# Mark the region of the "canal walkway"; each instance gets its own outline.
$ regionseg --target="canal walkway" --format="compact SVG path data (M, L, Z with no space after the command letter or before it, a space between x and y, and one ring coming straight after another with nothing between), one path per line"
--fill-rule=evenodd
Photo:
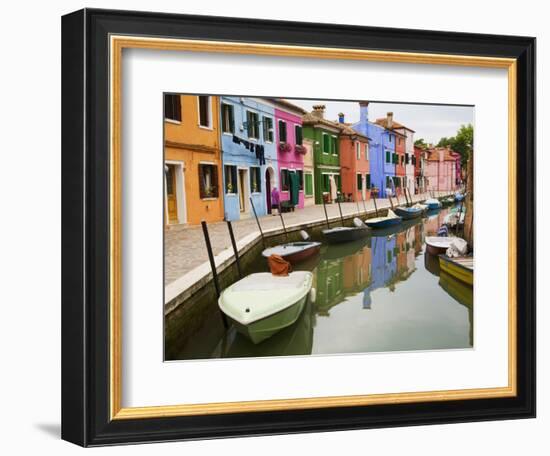
M176 225L165 229L164 245L165 259L165 303L168 304L179 296L178 302L184 298L180 295L191 291L192 286L207 278L210 273L208 257L201 226L197 225L192 226ZM217 263L227 262L232 254L231 245L226 222L216 222L208 225L213 251ZM323 205L315 205L284 214L284 219L286 227L319 223L325 220ZM251 217L232 222L235 236L239 250L257 241L259 234L258 228L254 217ZM281 219L277 216L267 215L260 217L260 223L264 232L272 232L282 230ZM357 214L358 210L357 203L341 203L343 216L347 218ZM329 219L333 222L339 220L340 216L337 204L330 204L326 206ZM386 209L390 207L390 202L386 199L381 199L376 201L378 209ZM373 214L375 209L373 200L365 201L367 214ZM430 197L428 194L413 195L414 202L422 201ZM170 310L177 306L175 302L165 310ZM364 213L363 203L359 203L360 212ZM404 197L399 197L401 205L405 202ZM445 192L440 192L439 196L443 196ZM222 253L225 258L218 258Z

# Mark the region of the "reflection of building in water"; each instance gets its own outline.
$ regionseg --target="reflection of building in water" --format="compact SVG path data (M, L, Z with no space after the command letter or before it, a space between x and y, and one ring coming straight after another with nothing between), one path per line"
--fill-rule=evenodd
M337 259L335 260L322 260L317 267L317 291L316 302L317 314L321 316L328 316L330 308L336 305L342 300L343 288L343 259Z
M397 269L397 263L394 251L396 244L396 235L375 237L374 235L371 239L371 280L370 285L364 289L363 296L363 308L370 309L371 305L371 293L379 288L385 287L392 279Z
M416 245L416 236L415 234L417 230L417 226L414 226L407 230L406 237L406 244L407 262L407 266L409 270L414 270L415 266L416 250L415 251Z
M440 211L435 214L429 216L427 220L424 223L424 232L425 236L435 236L443 223L444 217L443 211Z

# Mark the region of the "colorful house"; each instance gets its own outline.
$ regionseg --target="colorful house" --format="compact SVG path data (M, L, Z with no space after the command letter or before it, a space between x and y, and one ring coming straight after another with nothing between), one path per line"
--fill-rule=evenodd
M436 147L427 150L427 155L425 173L427 186L427 190L439 192L451 192L457 189L456 181L457 177L456 170L456 157L453 156L450 148L442 147Z
M414 151L413 162L414 166L415 186L416 193L424 193L425 189L423 171L423 165L424 161L423 157L424 155L424 151L421 147L414 146Z
M303 125L303 137L312 141L313 145L314 165L314 182L315 204L322 204L323 198L329 201L333 201L341 190L341 181L338 137L341 129L338 123L325 119L325 105L315 105L311 113L304 114L302 119Z
M385 129L379 125L369 122L368 101L359 102L360 108L360 118L358 122L352 125L353 129L364 136L369 138L369 160L370 188L370 193L377 195L377 197L386 197L386 182L384 168L384 161L385 157L384 152L384 141Z
M385 118L376 119L377 124L385 128L387 132L387 144L385 148L385 167L386 181L390 183L389 176L393 181L393 186L398 195L403 194L403 189L407 186L406 169L407 141L407 136L406 131L409 129L394 121L392 112L388 112ZM394 165L394 172L392 177L392 165ZM391 155L391 165L388 161Z
M278 185L278 157L276 148L275 129L275 109L263 100L254 98L222 96L220 106L220 121L222 150L224 210L225 220L236 220L251 216L254 208L258 216L265 215L271 207L271 188Z
M304 155L304 206L310 206L315 204L314 191L314 155L313 141L308 138L303 138L303 145L307 152Z
M270 99L274 106L276 133L276 142L279 172L280 192L280 202L289 201L293 207L304 208L304 156L307 151L303 144L302 116L307 112L301 108L281 99ZM268 213L272 212L269 204Z
M344 114L339 113L339 122L341 125L341 132L339 137L340 153L340 162L342 181L342 193L347 200L358 202L366 200L370 198L370 189L369 144L368 137L363 135L344 123Z
M197 224L204 220L211 222L222 220L224 215L223 208L221 181L222 181L219 113L219 97L170 94L164 94L164 138L165 224Z

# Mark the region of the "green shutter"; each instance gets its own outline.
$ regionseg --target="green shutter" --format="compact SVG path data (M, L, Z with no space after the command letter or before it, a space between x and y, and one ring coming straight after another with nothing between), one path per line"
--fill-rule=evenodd
M386 151L386 163L390 163L391 159L390 151Z
M366 188L369 189L371 188L370 174L366 174L365 177L366 175Z
M311 196L313 193L313 187L312 174L308 173L306 173L305 176L305 193L307 196Z
M330 139L328 135L327 134L323 134L323 152L330 152Z

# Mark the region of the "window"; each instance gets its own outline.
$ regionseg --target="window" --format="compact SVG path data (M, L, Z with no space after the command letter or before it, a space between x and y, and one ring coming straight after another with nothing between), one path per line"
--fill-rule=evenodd
M355 142L356 156L356 157L358 160L361 159L361 153L360 142Z
M279 141L283 143L286 143L287 141L287 135L286 122L282 120L279 120L278 124L279 128Z
M234 109L233 105L222 103L222 131L225 133L229 133L234 134Z
M226 165L224 166L225 184L225 193L230 194L237 193L237 166Z
M261 180L260 167L250 167L250 189L252 193L257 193L261 192Z
M325 192L329 192L330 190L330 176L327 174L322 174L322 191Z
M290 182L289 170L287 169L282 169L281 172L281 190L283 191L287 191L289 190Z
M398 164L398 158L399 158L397 154L395 153L393 153L392 156L392 163L394 164Z
M304 175L303 170L297 170L297 172L299 183L299 190L302 191L304 190Z
M258 139L259 137L258 120L258 114L250 111L247 111L247 122L248 138L253 139Z
M329 153L330 151L330 138L328 134L324 133L322 134L323 142L323 153Z
M402 154L400 157L401 165L402 165L404 164L404 160L405 158Z
M305 196L312 196L313 194L313 175L310 173L305 173Z
M386 163L391 163L391 153L388 149L386 152Z
M331 136L331 152L333 155L337 155L337 137L335 136Z
M390 176L386 176L386 187L388 188L392 188L392 180Z
M402 187L401 186L401 179L400 177L394 176L393 179L394 184L396 188Z
M416 167L416 157L414 156L411 157L412 165L415 165Z
M390 144L392 141L392 135L390 135L392 134L388 135L389 139Z
M408 165L410 161L408 152L405 156L405 163Z
M365 174L366 189L370 189L371 187L371 178L370 174Z
M369 155L369 147L368 143L365 143L365 156L366 160L370 160Z
M392 262L392 252L393 251L389 250L387 252L387 262L390 263Z
M165 119L173 120L176 121L181 122L182 118L181 113L181 99L180 95L166 94L164 96L164 105Z
M211 122L210 101L210 96L198 96L199 112L199 125L203 127L207 127L207 128L211 127L210 122Z
M218 173L217 166L213 164L204 164L200 163L198 168L199 172L199 184L200 198L214 198L218 197Z
M302 130L302 126L300 125L295 125L295 141L296 145L302 145L303 139Z
M357 184L357 190L362 190L363 187L362 184L363 179L361 174L357 174L356 178Z
M272 143L274 138L273 129L273 118L264 116L263 119L263 135L264 141Z

